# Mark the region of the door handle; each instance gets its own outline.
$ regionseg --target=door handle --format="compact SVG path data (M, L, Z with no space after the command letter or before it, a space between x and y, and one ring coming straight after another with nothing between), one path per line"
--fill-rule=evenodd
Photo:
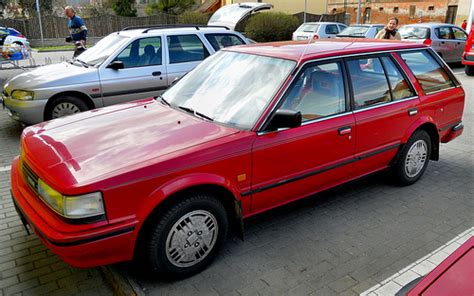
M445 44L444 40L443 42L442 40L441 44Z
M161 76L162 72L160 71L156 71L151 73L153 74L151 75L156 76Z
M418 112L419 111L415 108L411 109L408 110L408 115L411 116L413 116L417 114Z
M349 126L344 126L346 127L342 127L338 129L338 134L341 136L349 134L351 134L351 127Z

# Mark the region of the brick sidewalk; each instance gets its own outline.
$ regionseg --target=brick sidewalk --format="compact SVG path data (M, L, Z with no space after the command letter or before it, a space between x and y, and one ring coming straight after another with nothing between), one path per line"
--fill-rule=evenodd
M19 219L10 196L9 188L10 172L0 172L0 295L11 295L19 293L19 295L40 295L44 294L53 295L112 295L112 292L104 282L98 269L78 269L70 267L45 247L34 234L28 236Z

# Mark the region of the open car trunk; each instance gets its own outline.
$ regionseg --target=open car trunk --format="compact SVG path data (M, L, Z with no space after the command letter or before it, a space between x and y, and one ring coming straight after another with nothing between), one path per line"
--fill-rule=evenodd
M274 8L272 4L265 3L245 2L243 3L237 3L223 6L214 13L210 19L208 23L209 26L223 26L228 28L232 30L243 31L243 25L250 15L258 11Z

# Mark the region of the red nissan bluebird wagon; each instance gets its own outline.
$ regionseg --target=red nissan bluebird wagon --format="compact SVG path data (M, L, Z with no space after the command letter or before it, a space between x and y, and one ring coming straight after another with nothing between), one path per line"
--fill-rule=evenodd
M427 46L403 42L346 40L318 41L310 44L290 42L255 45L222 50L206 60L159 97L113 106L47 122L26 128L21 136L21 155L13 161L11 173L13 199L23 221L29 225L47 247L69 264L80 267L88 267L135 259L140 261L153 271L185 276L202 270L211 262L229 232L243 233L243 219L270 209L378 171L390 169L400 185L411 185L421 177L429 161L439 159L439 144L451 141L463 132L462 117L465 95L462 86L439 56Z

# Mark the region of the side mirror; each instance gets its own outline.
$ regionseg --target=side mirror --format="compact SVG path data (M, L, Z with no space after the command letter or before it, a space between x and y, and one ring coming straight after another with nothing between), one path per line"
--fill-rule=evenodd
M274 114L268 126L267 130L276 130L282 128L291 128L300 126L302 121L302 117L301 112L292 110L284 109L278 109Z
M122 61L114 61L108 65L107 68L110 68L115 70L124 69L124 65Z

